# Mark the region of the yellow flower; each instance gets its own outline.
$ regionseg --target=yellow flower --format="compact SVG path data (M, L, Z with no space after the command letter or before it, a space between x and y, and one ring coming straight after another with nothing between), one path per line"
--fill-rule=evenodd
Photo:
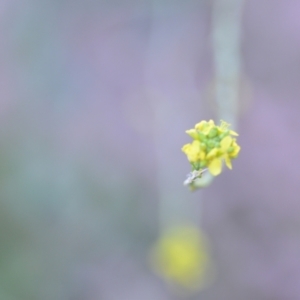
M199 123L195 125L195 129L200 131L204 134L207 135L210 131L211 129L215 127L214 121L212 120L207 121L209 122L203 121L202 121Z
M226 136L220 143L222 153L223 153L222 157L224 158L226 166L230 169L232 169L231 158L228 151L230 148L233 142L233 140L230 136Z
M230 125L222 120L220 126L215 125L213 120L203 121L196 124L194 129L187 130L186 133L193 138L193 142L184 146L182 150L187 156L188 159L192 166L192 169L199 171L206 167L212 175L216 176L221 173L223 161L229 169L232 169L231 160L237 157L240 151L240 147L232 136L239 136L236 132L229 130Z
M207 165L209 170L212 175L216 176L220 174L222 170L222 161L225 160L225 162L226 166L230 169L232 169L231 161L229 156L227 152L232 143L232 139L230 136L226 136L220 143L220 148L214 148L207 154L206 158L208 161Z
M204 159L205 155L204 151L201 149L201 145L200 141L196 140L194 140L191 144L187 144L183 146L182 150L187 156L189 161L192 162L196 162L202 159Z
M241 147L237 144L235 139L234 138L232 145L233 149L232 152L229 152L229 156L232 158L236 158L238 155L240 151Z
M199 140L199 136L197 132L197 130L193 129L189 129L191 130L187 130L186 133L192 137L193 139L198 140Z
M218 129L219 133L224 133L228 132L229 134L234 136L238 136L238 132L237 134L235 131L227 129L230 127L230 126L231 125L226 122L222 120L221 119L221 124L222 125L218 126Z
M194 227L190 226L175 227L164 233L154 246L151 255L151 261L155 271L161 276L167 280L180 286L192 290L200 288L206 283L209 276L210 262L206 239L201 231Z

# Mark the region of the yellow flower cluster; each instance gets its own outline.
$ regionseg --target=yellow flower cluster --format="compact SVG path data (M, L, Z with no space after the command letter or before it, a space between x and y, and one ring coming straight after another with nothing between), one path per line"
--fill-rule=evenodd
M197 290L208 284L211 279L211 275L212 268L210 256L208 250L207 240L202 232L198 228L191 226L179 226L166 231L156 243L151 254L151 260L154 270L165 279L170 282L188 290Z
M237 157L240 151L240 147L233 136L239 136L236 132L229 130L230 125L222 120L220 126L215 125L213 120L207 121L201 121L200 123L196 124L194 129L187 130L186 133L193 138L193 142L185 145L182 147L182 151L186 154L188 159L192 166L192 170L201 170L207 167L212 175L216 176L220 174L222 170L222 162L225 161L226 166L230 169L232 169L231 160Z

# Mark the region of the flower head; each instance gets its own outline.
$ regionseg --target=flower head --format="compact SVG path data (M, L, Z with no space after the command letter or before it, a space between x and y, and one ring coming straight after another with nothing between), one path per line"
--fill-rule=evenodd
M182 151L186 154L189 161L193 169L198 171L207 168L212 175L216 176L220 174L222 170L223 161L229 169L232 169L232 165L231 160L237 157L240 151L240 146L238 145L234 136L238 136L237 133L229 129L230 125L223 120L219 126L217 126L212 119L208 121L202 121L196 124L194 128L186 131L187 134L191 136L193 140L192 143L187 144L182 147Z
M193 290L201 288L208 280L210 275L211 263L206 239L203 233L199 229L192 226L180 226L167 231L164 233L154 246L151 255L151 260L154 270L161 276L172 283L189 290Z

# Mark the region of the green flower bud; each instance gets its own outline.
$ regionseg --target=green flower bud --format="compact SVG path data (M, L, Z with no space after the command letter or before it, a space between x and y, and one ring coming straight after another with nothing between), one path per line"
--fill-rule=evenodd
M208 161L204 160L200 162L200 168L203 168L207 166L207 162Z
M215 142L211 140L209 140L207 144L209 148L214 148L215 146Z
M207 141L207 137L202 133L203 132L197 131L199 138L200 141L205 142Z
M209 138L213 138L217 136L218 132L217 128L215 127L211 129L208 135Z

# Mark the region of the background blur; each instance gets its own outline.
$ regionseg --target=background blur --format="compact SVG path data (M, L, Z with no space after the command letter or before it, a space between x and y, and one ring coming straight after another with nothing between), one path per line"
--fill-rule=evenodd
M242 70L239 87L239 108L235 117L242 151L239 158L233 162L233 171L225 171L206 189L191 194L182 184L190 167L180 148L191 139L183 132L202 119L218 118L216 104L210 92L214 85L214 65L212 40L212 0L127 0L77 0L41 1L0 0L0 276L0 300L150 300L195 299L254 300L300 300L300 162L299 158L300 102L300 2L292 0L244 0L240 31L240 50ZM178 295L153 273L147 261L149 250L158 237L168 212L181 211L177 218L183 217L185 209L193 212L194 223L206 233L216 272L215 278L209 287L194 294Z

